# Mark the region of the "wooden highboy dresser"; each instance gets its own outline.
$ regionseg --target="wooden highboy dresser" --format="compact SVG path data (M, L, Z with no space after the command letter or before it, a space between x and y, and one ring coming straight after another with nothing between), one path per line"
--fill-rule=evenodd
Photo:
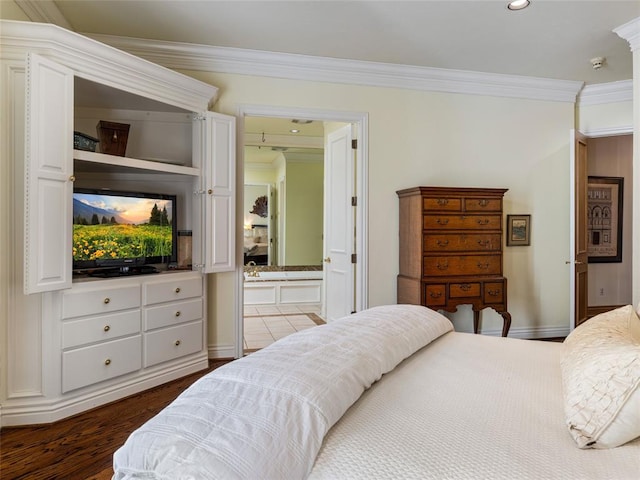
M507 336L512 318L507 309L507 279L503 277L502 242L502 210L503 196L508 189L428 187L416 187L399 191L399 274L397 280L397 303L402 304L420 304L436 310L455 312L458 305L471 304L474 315L474 332L478 333L479 313L485 308L492 308L503 317L502 336Z

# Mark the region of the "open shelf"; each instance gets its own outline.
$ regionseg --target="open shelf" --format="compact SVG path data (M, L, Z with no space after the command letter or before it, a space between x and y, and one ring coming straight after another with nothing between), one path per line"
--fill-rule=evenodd
M191 176L196 177L200 175L200 169L196 168L149 160L143 160L134 158L117 156L93 152L78 150L74 150L74 159L82 161L119 167L130 169L135 169L144 170L150 172L167 173Z

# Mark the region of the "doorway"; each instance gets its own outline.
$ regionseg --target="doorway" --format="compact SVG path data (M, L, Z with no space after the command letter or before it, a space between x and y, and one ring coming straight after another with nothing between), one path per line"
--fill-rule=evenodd
M571 201L572 216L571 239L571 256L573 260L571 272L571 303L570 331L589 318L600 313L628 304L632 303L632 270L633 244L632 221L633 197L638 194L634 190L633 181L632 127L627 127L614 132L609 129L604 132L594 131L572 134L571 171L572 190ZM623 185L621 225L620 231L621 239L620 259L597 258L597 251L590 245L594 237L590 229L594 228L590 204L589 193L596 186L591 184L603 178L620 181Z
M350 124L362 147L353 154L353 164L341 166L359 172L352 185L359 199L354 207L350 196L348 208L354 219L353 240L353 253L359 260L353 267L352 297L353 303L348 306L348 312L366 309L366 193L367 157L366 144L367 114L266 107L240 107L238 117L238 205L245 206L245 183L255 183L261 178L272 191L268 201L272 208L269 214L270 228L267 244L271 253L266 265L245 265L245 236L256 238L245 218L244 208L238 212L239 239L237 276L238 300L236 324L236 351L238 357L244 355L245 307L255 317L265 316L258 323L261 328L269 328L265 320L270 321L272 316L277 318L274 340L285 333L297 330L296 321L304 328L309 326L306 320L310 319L316 324L322 321L325 309L322 293L325 289L324 262L324 233L323 214L335 199L323 193L325 128L333 129L338 124ZM316 206L288 209L287 202L307 193L316 200ZM282 130L283 126L289 130L303 130L296 127L302 124L315 124L315 135L298 136ZM254 165L249 180L246 175L253 156L272 157L261 165ZM319 300L320 309L308 312L301 311L298 304L313 304L315 299ZM280 125L280 130L269 131L269 121ZM261 280L250 285L250 290L245 289L245 280ZM247 318L249 322L254 330L256 320ZM276 172L265 173L274 166ZM263 346L269 338L263 335ZM285 279L273 278L284 274ZM302 207L299 200L295 206ZM291 268L286 265L298 263ZM303 277L309 274L314 278Z

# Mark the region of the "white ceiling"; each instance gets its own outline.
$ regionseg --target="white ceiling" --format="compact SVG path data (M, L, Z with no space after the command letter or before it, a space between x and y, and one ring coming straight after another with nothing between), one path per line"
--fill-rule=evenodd
M532 0L529 9L513 12L506 9L507 0L429 1L286 1L92 0L54 0L55 4L73 30L81 33L104 34L248 49L461 70L583 81L588 84L632 79L632 58L628 42L618 37L612 30L640 16L640 1L588 0ZM607 57L606 66L597 72L593 69L589 59L597 56ZM16 0L18 4L39 3L32 0Z

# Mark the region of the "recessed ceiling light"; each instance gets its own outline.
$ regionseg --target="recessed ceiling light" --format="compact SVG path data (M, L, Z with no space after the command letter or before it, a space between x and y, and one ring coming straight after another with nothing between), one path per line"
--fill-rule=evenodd
M530 2L529 0L514 0L510 2L509 2L507 6L508 10L521 10L529 6Z
M293 133L298 133L301 131L298 129L291 129L290 132Z

